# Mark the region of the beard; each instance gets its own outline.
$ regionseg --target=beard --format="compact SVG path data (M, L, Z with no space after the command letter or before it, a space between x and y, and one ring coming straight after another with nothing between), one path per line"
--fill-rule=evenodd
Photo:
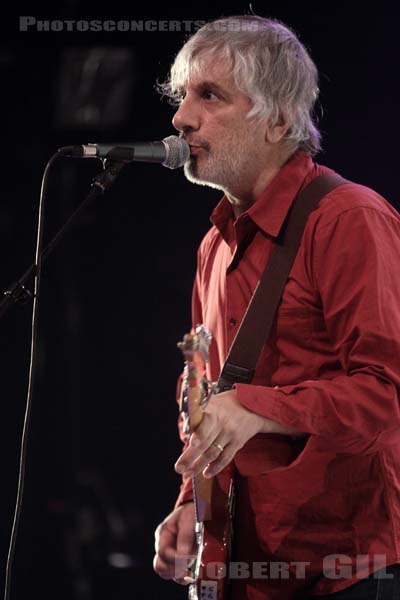
M234 166L229 159L230 157L223 157L211 153L207 151L207 157L204 157L204 151L200 161L198 156L191 156L184 166L184 173L187 179L192 183L206 186L224 191L230 187L231 180L234 172L233 168Z
M198 185L202 185L221 190L226 193L236 191L241 182L248 179L254 168L254 160L252 156L254 149L254 140L248 128L243 132L237 133L215 143L211 146L208 141L202 140L200 144L202 149L199 154L191 156L184 166L184 174L189 181Z

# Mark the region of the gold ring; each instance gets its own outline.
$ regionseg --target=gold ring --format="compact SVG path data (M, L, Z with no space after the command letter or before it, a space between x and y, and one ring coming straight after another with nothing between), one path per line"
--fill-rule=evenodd
M221 453L224 451L224 447L220 444L216 442L215 442L211 445L214 446L219 449Z

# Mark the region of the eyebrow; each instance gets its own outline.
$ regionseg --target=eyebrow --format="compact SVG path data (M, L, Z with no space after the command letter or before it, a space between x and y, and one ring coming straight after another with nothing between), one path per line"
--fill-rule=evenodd
M214 81L210 81L204 80L206 81L202 81L197 84L193 86L196 91L202 91L207 88L214 91L218 92L225 97L229 98L232 96L231 95L228 91L228 90L222 87L215 82Z

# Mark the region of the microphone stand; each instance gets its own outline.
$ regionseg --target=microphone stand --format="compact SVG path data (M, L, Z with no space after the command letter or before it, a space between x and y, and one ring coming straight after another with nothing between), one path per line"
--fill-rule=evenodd
M33 394L37 350L38 314L40 292L41 267L43 258L47 257L64 236L74 220L91 201L109 189L125 163L111 158L103 162L104 170L93 179L92 188L84 201L67 221L45 249L41 252L42 225L49 170L57 158L62 155L60 152L53 155L46 167L43 179L40 197L37 241L35 262L17 282L10 289L5 292L5 296L0 304L0 316L4 316L10 306L17 302L33 298L32 331L31 349L27 398L21 443L20 462L16 500L5 572L4 600L10 600L10 593L12 577L12 572L16 543L23 500L26 465L27 446ZM26 281L33 272L35 290L33 294L25 286Z
M87 196L49 243L43 251L42 256L42 263L47 258L64 237L67 232L83 211L90 203L110 188L124 166L127 162L104 160L100 159L103 163L103 171L96 175L93 180L92 188ZM33 299L34 295L26 285L28 280L35 271L35 264L32 264L22 276L3 293L3 298L0 302L0 319L7 313L11 306L18 304L22 305Z

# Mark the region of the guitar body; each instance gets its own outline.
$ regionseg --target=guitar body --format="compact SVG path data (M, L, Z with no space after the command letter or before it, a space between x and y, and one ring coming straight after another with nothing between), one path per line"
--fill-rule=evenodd
M189 600L228 600L229 576L229 562L232 550L233 530L234 502L233 467L228 467L217 477L206 479L201 475L192 478L196 518L195 526L197 545L197 557L190 569L192 582L189 588ZM193 432L202 420L203 409L210 395L210 386L203 376L205 364L208 360L208 352L211 336L204 326L198 326L195 333L185 335L182 342L178 344L185 358L185 366L182 390L181 411L184 421L184 431L189 434Z

